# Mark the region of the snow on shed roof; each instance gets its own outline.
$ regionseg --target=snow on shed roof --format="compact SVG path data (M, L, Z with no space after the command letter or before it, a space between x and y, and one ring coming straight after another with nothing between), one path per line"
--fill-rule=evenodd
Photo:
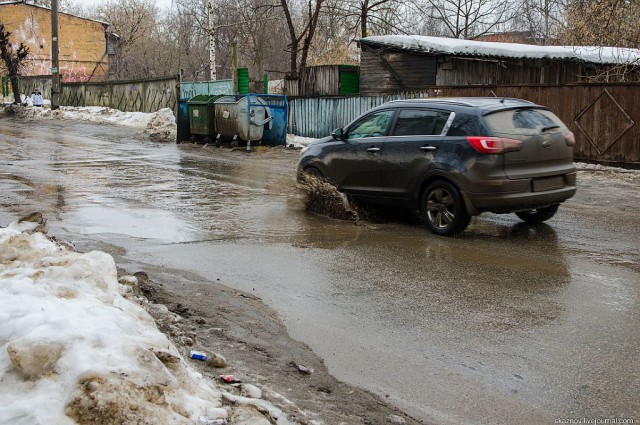
M373 46L384 46L425 53L464 56L488 57L530 59L554 59L605 64L627 64L640 65L640 49L591 46L543 46L513 43L487 42L459 39L413 35L392 35L390 36L372 36L359 39L360 43Z

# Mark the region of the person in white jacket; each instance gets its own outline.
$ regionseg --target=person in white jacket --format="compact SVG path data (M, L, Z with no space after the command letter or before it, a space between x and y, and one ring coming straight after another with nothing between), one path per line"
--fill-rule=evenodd
M31 95L31 99L34 106L38 107L42 107L43 105L43 97L39 90L37 88Z

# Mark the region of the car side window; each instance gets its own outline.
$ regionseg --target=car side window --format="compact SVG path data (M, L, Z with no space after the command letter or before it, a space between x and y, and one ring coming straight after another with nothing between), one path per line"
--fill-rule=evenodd
M472 114L466 113L457 113L455 118L452 123L447 133L448 136L474 136L479 134L478 124L478 120L476 116Z
M346 139L354 139L384 136L386 134L395 111L391 110L381 111L368 115L349 128Z
M405 109L400 111L394 127L393 134L395 136L434 135L440 135L444 129L451 112L417 109Z

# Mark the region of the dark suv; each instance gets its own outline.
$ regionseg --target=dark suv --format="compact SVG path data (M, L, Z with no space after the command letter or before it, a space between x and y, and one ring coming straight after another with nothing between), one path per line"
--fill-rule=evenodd
M560 203L573 196L576 190L576 175L573 159L574 136L557 116L544 107L524 100L492 97L488 98L441 98L393 101L372 109L342 129L335 130L331 136L316 141L302 151L298 167L299 179L308 174L326 179L341 191L362 202L419 209L431 231L442 236L462 233L468 225L471 216L484 212L505 213L515 212L524 222L535 223L545 221L554 215Z

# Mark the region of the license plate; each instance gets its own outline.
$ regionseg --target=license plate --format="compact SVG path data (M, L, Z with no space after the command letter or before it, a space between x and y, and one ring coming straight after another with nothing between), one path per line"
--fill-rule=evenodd
M533 192L539 192L560 189L565 186L564 182L564 178L561 176L557 176L553 177L537 179L533 180Z

